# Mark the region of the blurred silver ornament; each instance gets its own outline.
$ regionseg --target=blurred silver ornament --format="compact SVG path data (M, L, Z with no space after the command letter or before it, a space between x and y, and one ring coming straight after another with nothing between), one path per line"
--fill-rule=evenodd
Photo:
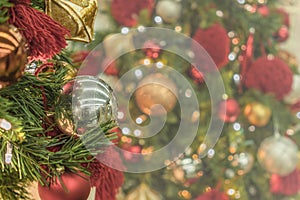
M294 75L293 78L293 82L291 91L284 97L284 102L288 104L293 104L298 103L296 102L300 100L300 75Z
M182 6L181 3L173 0L162 0L157 3L156 10L157 15L159 15L165 22L169 23L173 23L177 21L181 15Z
M238 156L238 166L242 171L243 169L243 173L247 173L252 169L254 162L254 158L251 154L247 153L240 153Z
M291 140L286 137L278 136L272 136L263 140L258 150L257 156L260 163L268 172L280 175L281 176L285 176L289 174L296 168L298 161L298 148L296 144Z

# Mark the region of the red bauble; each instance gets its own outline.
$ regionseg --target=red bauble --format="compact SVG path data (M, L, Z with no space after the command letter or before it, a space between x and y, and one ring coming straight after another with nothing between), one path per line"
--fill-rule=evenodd
M159 45L154 42L150 40L151 41L147 41L143 44L143 48L142 49L144 53L145 53L148 58L150 58L155 59L159 57L159 54L161 49Z
M194 200L229 200L229 198L226 194L219 191L215 189L212 190L201 195Z
M289 30L287 26L286 25L282 25L279 30L278 30L274 36L275 38L278 42L282 42L286 41L289 37Z
M275 194L289 195L293 195L298 193L300 190L300 173L298 169L296 169L290 174L284 177L274 174L271 176L270 183L270 191Z
M290 26L290 20L289 13L284 10L285 9L280 8L276 8L276 9L275 13L276 11L280 16L281 14L282 20L283 23L282 24L288 27Z
M221 102L219 105L219 115L220 119L221 119L225 122L235 122L237 119L240 112L240 107L238 103L235 99L234 99L231 98Z
M135 163L139 161L139 156L136 156L139 155L140 154L142 149L141 146L137 145L129 146L131 145L125 144L122 147L123 151L122 152L124 159L130 162ZM134 154L138 154L136 155Z
M261 15L265 17L269 16L270 12L270 10L268 6L267 5L263 5L257 8L257 12L261 14Z
M204 81L204 77L203 73L201 73L198 69L193 66L191 66L191 67L188 72L188 73L193 80L195 84L202 84Z
M151 15L154 7L154 0L130 0L130 2L122 0L112 0L111 5L111 12L114 19L121 25L131 27L137 25L138 20L138 16L141 10L147 9L150 15Z
M259 90L265 93L271 93L275 95L278 100L281 100L284 96L290 92L292 86L293 78L293 74L291 70L287 64L281 59L276 57L272 59L268 59L268 58L264 56L259 58L253 62L246 74L244 78L244 83L246 87L250 88L254 88Z
M88 198L90 191L91 185L90 180L88 176L82 173L76 173L66 172L59 178L61 178L68 191L65 191L60 183L60 182L57 176L54 181L51 183L49 187L45 186L42 186L40 183L38 186L38 192L41 199L42 200L85 200Z
M228 36L227 37L227 33L226 29L221 25L219 24L215 24L210 27L206 29L198 29L195 33L193 37L193 39L201 45L207 52L211 57L219 69L223 67L229 62L228 57L228 56L230 49L230 40ZM203 63L204 58L202 54L203 53L197 53L197 48L193 47L195 54L195 60L198 64ZM210 70L210 66L206 66L202 64L200 67L205 71Z

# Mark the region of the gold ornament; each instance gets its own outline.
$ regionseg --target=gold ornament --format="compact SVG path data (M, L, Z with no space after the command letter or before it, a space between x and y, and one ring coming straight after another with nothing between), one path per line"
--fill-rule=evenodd
M298 66L298 62L296 56L287 51L282 49L282 51L281 49L278 53L278 57L285 61L289 66Z
M166 110L168 112L172 111L175 106L177 102L177 88L175 84L167 77L159 73L158 73L147 76L140 83L135 93L135 100L138 106L143 113L150 115L158 116L164 114Z
M162 199L158 193L152 190L149 186L144 183L142 183L142 184L129 193L125 198L125 200L160 200Z
M244 110L244 114L250 123L256 126L257 126L261 127L267 125L269 121L272 113L270 108L262 104L257 102L254 102L247 105Z
M22 36L15 27L7 25L0 25L0 89L18 80L23 73L27 62L27 56L25 46L25 42Z
M98 8L98 0L45 0L46 8L46 14L53 18L53 19L61 24L69 30L70 30L72 37L67 39L85 42L90 42L93 40L94 32L94 23Z

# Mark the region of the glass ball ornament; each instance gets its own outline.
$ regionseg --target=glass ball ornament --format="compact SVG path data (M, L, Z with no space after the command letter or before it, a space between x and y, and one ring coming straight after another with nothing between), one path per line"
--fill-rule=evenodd
M277 174L281 176L285 176L291 173L297 167L298 159L298 147L293 141L286 137L278 136L280 137L272 136L263 140L258 150L257 155L258 160L263 167L269 172L275 174Z
M67 82L64 86L60 97L58 101L58 105L56 109L56 113L55 117L56 123L59 129L63 132L70 135L82 135L84 131L101 125L117 119L117 103L116 98L110 86L102 80L98 78L91 76L77 76L75 80Z
M148 115L161 116L165 114L165 112L171 112L177 104L177 98L178 90L176 84L170 79L166 76L160 73L154 73L156 74L151 74L142 79L138 86L137 90L135 92L135 100L137 105L142 112Z
M246 152L244 153L245 152L238 154L234 156L233 164L236 164L239 169L243 171L243 174L248 173L252 169L254 162L254 157L249 153Z
M161 0L163 1L159 1L156 6L156 12L165 22L169 23L173 23L177 21L181 15L182 6L180 2L178 2L171 0Z
M268 107L258 102L254 102L247 104L244 110L244 116L247 118L250 123L256 126L262 127L267 125L269 123L272 113L271 109Z

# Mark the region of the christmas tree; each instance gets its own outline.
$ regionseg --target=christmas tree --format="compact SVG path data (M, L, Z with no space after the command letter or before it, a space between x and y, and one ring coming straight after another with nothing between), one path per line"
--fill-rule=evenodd
M0 96L2 104L0 110L1 171L0 199L28 199L27 184L38 181L40 199L87 199L92 186L96 188L95 200L184 199L246 199L299 199L300 177L298 168L299 112L298 66L292 54L281 49L280 45L288 39L290 25L288 13L283 10L278 0L233 0L229 1L213 0L99 0L74 1L10 0L0 0ZM125 174L124 184L122 170Z

